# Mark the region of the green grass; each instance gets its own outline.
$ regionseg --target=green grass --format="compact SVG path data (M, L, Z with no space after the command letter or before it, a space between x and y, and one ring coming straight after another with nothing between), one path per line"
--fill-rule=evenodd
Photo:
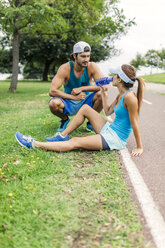
M7 248L79 248L85 247L90 248L96 247L103 248L107 248L111 247L116 248L122 247L129 248L151 247L144 238L139 218L136 213L136 208L131 199L128 187L125 182L117 152L101 151L94 152L88 151L76 151L64 153L47 152L42 150L27 150L20 147L16 142L13 134L18 130L26 135L30 134L37 139L43 141L46 136L54 135L60 121L49 112L47 102L49 98L47 92L48 92L50 83L19 83L17 93L13 94L7 92L9 86L9 82L0 82L0 122L1 126L0 133L0 205L0 248ZM71 135L76 136L86 135L85 124Z
M141 77L143 78L148 82L160 83L165 84L165 73L160 73L158 74L154 74L143 76Z

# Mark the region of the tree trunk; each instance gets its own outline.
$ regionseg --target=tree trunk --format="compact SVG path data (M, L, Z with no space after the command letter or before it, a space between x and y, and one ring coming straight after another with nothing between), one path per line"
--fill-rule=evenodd
M18 73L19 67L18 68L19 60L19 31L16 27L13 33L13 57L12 74L12 79L9 90L11 92L16 92L17 86L18 77Z
M48 81L48 76L49 68L52 62L53 61L46 61L45 63L43 75L43 81Z

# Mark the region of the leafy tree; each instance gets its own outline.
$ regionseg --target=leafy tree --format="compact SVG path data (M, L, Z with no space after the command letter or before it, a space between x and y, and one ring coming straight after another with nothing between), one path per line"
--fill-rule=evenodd
M5 33L13 36L13 74L10 91L16 91L18 69L19 53L19 41L22 34L28 34L48 37L48 35L56 38L56 42L60 48L57 49L58 52L56 58L55 63L58 63L67 58L67 54L63 55L62 51L68 51L72 40L72 45L79 40L84 40L88 42L92 45L99 43L101 46L101 43L105 44L108 40L113 44L115 39L119 37L121 34L125 34L127 30L133 23L133 21L126 21L122 11L118 10L116 6L117 0L62 0L1 0L0 7L0 24ZM49 52L49 57L47 57L48 66L50 66L51 56Z
M158 51L158 54L160 58L160 62L159 67L163 69L165 69L165 49L163 48L162 50Z
M164 48L161 50L156 50L152 49L148 50L144 56L137 54L136 58L131 61L130 63L136 67L138 69L141 67L139 66L154 67L164 69L165 67L165 50Z
M38 62L31 61L31 62L25 64L23 68L23 72L24 78L31 79L41 79L41 76L43 72L43 65Z
M44 81L48 79L48 72L51 66L53 69L53 74L58 66L63 63L70 59L70 55L74 43L80 40L84 40L90 43L92 47L92 53L91 60L96 61L104 60L108 57L113 55L116 51L113 44L114 44L115 39L119 38L120 35L125 34L127 30L133 23L133 21L126 21L122 11L119 11L116 7L116 0L111 1L99 0L96 1L92 0L84 0L80 2L79 0L75 0L73 1L67 0L65 4L68 4L68 11L62 16L65 20L69 27L67 33L66 31L67 36L65 39L61 39L59 35L49 37L37 36L35 37L30 35L22 37L20 48L20 58L29 65L33 66L34 64L30 62L37 62L38 66L42 66L43 70L43 79Z
M3 73L11 73L12 71L12 50L10 49L11 50L4 49L0 49L0 72Z
M52 66L53 63L54 67L59 65L62 59L66 61L70 55L67 51L66 46L63 42L62 40L52 37L32 36L27 36L23 37L21 42L20 45L20 59L22 63L25 63L25 71L27 66L29 68L31 67L32 70L34 70L34 67L38 66L38 70L42 72L43 76L43 81L47 81L48 79L48 74L51 64ZM67 47L69 50L69 43Z
M134 66L137 70L140 69L141 66L145 66L146 65L146 61L145 60L142 56L143 55L140 55L139 53L137 54L135 59L131 60L130 64Z
M73 45L74 41L73 41L69 38L63 41L60 40L56 38L49 38L25 36L20 43L20 59L21 63L25 64L24 72L27 73L30 68L33 72L33 73L29 71L29 74L37 74L36 70L38 65L38 71L42 72L43 76L42 77L43 81L47 81L48 79L48 73L55 74L56 71L60 64L64 63L71 59L71 54L73 47ZM111 50L106 42L103 43L105 44L96 43L96 44L92 46L92 53L91 60L97 62L101 60L103 60L110 56L110 54ZM51 68L51 73L50 71Z
M157 67L159 67L160 63L160 58L157 50L151 49L152 50L148 50L144 57L145 57L146 62L146 66Z
M12 75L12 79L9 91L15 92L17 87L18 70L19 56L19 44L20 36L23 32L26 33L33 33L44 32L49 33L53 32L56 33L60 33L67 30L67 24L62 17L62 13L68 10L62 5L64 1L39 0L1 0L0 5L0 22L1 28L8 36L12 35L13 39L13 62ZM53 2L55 7L50 3Z

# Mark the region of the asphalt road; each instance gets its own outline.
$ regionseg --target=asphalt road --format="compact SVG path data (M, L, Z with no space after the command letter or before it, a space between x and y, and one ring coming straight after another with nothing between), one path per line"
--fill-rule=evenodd
M140 158L132 158L150 192L153 199L156 205L164 220L165 220L165 85L147 84L146 88L144 92L143 102L141 112L139 118L139 123L143 146L144 152ZM128 140L127 148L130 153L136 146L136 145L133 133L132 133ZM142 212L140 211L141 219L144 226L146 236L150 241L152 238L148 228ZM137 205L141 206L140 205L137 199L133 188L129 180L129 178L126 174L127 180L132 192L133 199L136 201ZM110 96L112 95L114 96L118 93L114 87L109 87Z
M133 158L133 162L134 161L145 182L149 189L155 203L158 207L165 221L165 94L155 93L145 90L144 94L144 98L147 102L143 101L142 110L139 119L139 123L142 139L144 150L143 155L139 158ZM129 138L127 147L130 152L135 146L135 141L132 133L130 138Z

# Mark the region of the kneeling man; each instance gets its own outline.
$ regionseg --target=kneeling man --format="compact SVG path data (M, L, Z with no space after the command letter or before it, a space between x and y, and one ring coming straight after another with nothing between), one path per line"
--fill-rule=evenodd
M73 55L73 60L61 65L58 70L57 73L53 79L50 88L49 95L52 97L49 102L49 106L52 113L62 119L57 131L61 132L65 130L70 120L68 116L75 115L78 111L84 104L88 104L90 106L98 112L102 111L102 101L101 97L100 88L95 85L91 85L90 82L93 78L94 82L96 79L103 78L104 76L97 65L93 62L89 62L90 60L91 48L89 44L85 42L81 41L73 45L73 50L72 57ZM87 130L93 131L92 127L88 121L87 126ZM59 89L64 83L64 92Z

